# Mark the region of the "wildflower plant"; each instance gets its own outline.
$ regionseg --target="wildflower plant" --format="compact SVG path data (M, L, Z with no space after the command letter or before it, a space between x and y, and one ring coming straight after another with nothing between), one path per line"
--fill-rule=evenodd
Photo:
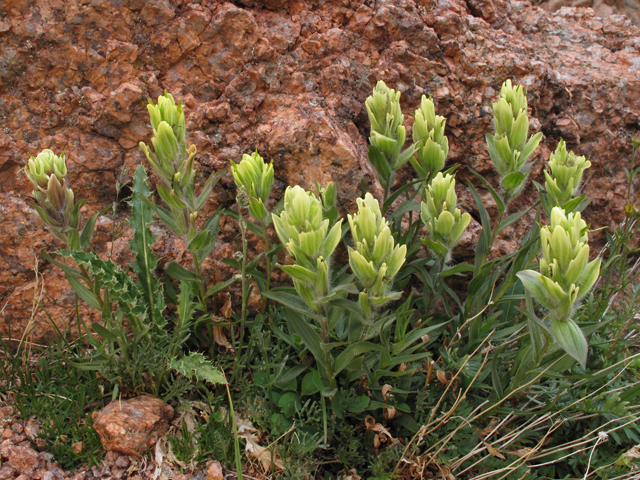
M232 161L231 171L235 182L238 187L243 186L248 195L249 203L249 210L254 219L264 223L268 223L269 214L265 206L270 194L274 178L274 173L273 162L266 164L257 151L249 155L243 155L242 161L236 164Z
M384 82L379 80L371 95L366 99L365 104L371 125L371 131L369 139L370 144L368 156L378 175L379 180L385 192L385 201L395 180L395 172L410 159L415 150L415 144L403 150L406 138L406 131L403 125L404 116L401 111L400 102L401 93L386 86Z
M330 265L331 257L341 238L341 219L329 229L329 220L324 218L322 203L312 192L307 192L299 186L286 188L284 199L284 206L282 214L273 216L274 225L279 238L287 251L295 261L295 265L279 265L282 269L292 277L295 289L313 312L326 315L324 298L330 293Z
M355 248L348 247L349 261L351 268L364 289L359 295L359 303L366 317L371 317L372 313L390 301L400 299L401 292L392 292L393 282L395 277L405 261L407 249L406 245L396 245L388 223L382 215L378 202L370 193L366 193L365 199L357 198L358 212L354 215L347 215Z
M148 205L154 210L161 220L166 225L177 235L186 238L188 250L192 253L196 275L201 278L200 265L205 257L211 252L217 233L218 215L214 215L204 223L204 227L200 229L196 220L214 187L226 171L222 170L210 176L199 195L195 191L195 182L196 170L194 164L194 158L197 152L196 148L193 144L187 148L185 130L185 116L181 101L177 105L172 95L166 92L159 97L155 105L150 99L147 107L153 131L152 143L153 151L144 142L140 142L140 147L150 164L162 179L161 183L157 185L157 191L169 208L168 210L156 204Z
M583 156L577 156L571 151L567 151L565 142L561 139L558 144L555 151L551 153L548 163L548 170L544 171L546 181L545 188L551 207L559 206L567 209L566 204L574 199L581 183L585 170L591 166L591 162Z
M455 190L455 179L453 175L439 172L427 187L424 194L426 201L421 202L421 219L429 228L428 236L423 241L434 255L439 258L445 263L449 262L451 258L451 251L457 243L470 222L470 214L461 212L457 205L457 196Z
M551 214L551 224L540 229L543 256L540 262L540 273L527 269L517 274L527 290L545 307L549 310L552 331L562 348L585 367L588 347L586 339L580 328L571 317L580 299L588 293L598 279L601 261L599 258L589 262L588 227L579 212L567 214L560 207L554 207Z
M34 198L32 205L42 219L59 239L75 248L79 247L80 238L78 233L79 211L84 202L75 203L73 190L67 184L67 173L66 160L63 153L59 156L49 149L45 149L36 156L29 159L24 170L26 175L33 185L34 189L32 193Z
M494 115L495 135L487 134L486 139L490 156L500 177L505 203L519 194L525 186L532 164L526 162L542 140L542 133L537 133L528 139L529 121L527 113L528 107L525 90L521 85L513 86L509 79L503 83L498 102L492 105Z
M416 110L414 116L415 120L412 133L413 141L416 146L415 157L411 156L410 161L415 169L419 177L424 179L427 183L439 172L444 168L445 163L449 150L448 139L444 133L446 122L445 118L435 114L435 109L433 100L423 95L420 108Z

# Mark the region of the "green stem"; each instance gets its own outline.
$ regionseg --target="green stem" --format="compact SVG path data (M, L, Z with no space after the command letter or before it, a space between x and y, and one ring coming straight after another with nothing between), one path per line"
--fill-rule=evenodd
M327 374L329 378L330 385L332 389L336 389L337 387L335 376L333 371L330 352L326 350L325 355L325 367ZM322 328L322 332L321 336L324 343L327 344L329 343L330 339L328 327L328 318L325 314L324 317L320 322Z
M237 387L239 379L239 360L243 346L244 327L247 314L247 310L249 291L249 282L247 282L246 271L248 243L246 237L246 221L242 214L242 209L239 205L239 223L241 234L242 249L241 272L242 298L239 343L239 347L235 351L235 361L236 369L234 369L234 380Z
M239 439L237 427L235 420L235 414L232 400L228 383L228 381L225 385L227 392L229 402L230 412L230 420L231 420L234 438L234 444L236 471L237 476L238 480L243 480L242 469L242 459L240 451L239 443Z
M494 243L497 237L499 227L505 215L506 209L505 207L505 211L501 212L499 217L492 231L489 244L486 252L483 258L483 265L491 251ZM506 206L506 199L505 204Z
M270 288L270 284L272 268L272 260L269 254L271 247L267 227L265 224L263 232L264 237L266 257L266 276L265 291L269 292ZM267 297L264 301L261 313L265 313L268 307L269 301Z
M207 315L208 311L205 287L202 275L201 266L195 251L191 251L195 273L198 279L199 294L202 308L204 314ZM213 326L211 321L207 321L207 326L209 342L209 352L211 360L213 360L215 356L215 346Z

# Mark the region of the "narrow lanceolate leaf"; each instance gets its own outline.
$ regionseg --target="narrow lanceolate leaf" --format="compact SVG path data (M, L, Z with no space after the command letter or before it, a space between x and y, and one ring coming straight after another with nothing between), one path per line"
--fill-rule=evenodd
M581 329L573 320L569 319L565 321L560 321L553 319L551 322L551 328L558 342L565 352L580 363L583 368L586 368L588 352L588 346L587 341Z
M149 318L159 326L163 326L166 322L162 314L165 307L162 291L162 285L155 276L153 272L157 265L157 260L154 256L151 248L155 241L155 237L149 228L154 219L154 210L139 197L149 198L150 192L146 182L147 178L146 172L143 166L139 166L134 174L133 185L134 192L129 203L132 208L132 215L129 221L134 233L134 238L131 244L132 251L136 254L136 259L131 265L138 276L138 286L144 297Z

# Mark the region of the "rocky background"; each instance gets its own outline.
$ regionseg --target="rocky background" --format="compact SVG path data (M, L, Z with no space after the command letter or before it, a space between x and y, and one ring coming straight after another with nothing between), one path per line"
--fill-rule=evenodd
M509 77L527 86L533 131L543 131L545 138L536 154L532 178L542 182L542 167L561 136L576 153L590 156L592 164L584 189L593 202L584 215L594 228L612 226L623 218L627 192L623 168L631 165L631 138L640 128L640 32L626 16L597 17L591 8L563 8L553 14L526 2L501 0L238 0L234 3L206 0L2 0L0 12L0 334L20 339L25 331L34 333L34 341L54 331L36 299L61 328L76 331L75 296L58 269L44 262L37 252L62 247L29 206L30 184L20 171L28 157L45 148L66 152L75 198L89 198L84 210L85 218L115 201L115 182L124 169L126 177L144 160L137 143L151 139L145 103L166 90L185 102L190 141L197 146L200 180L256 149L275 165L274 205L287 185L337 182L343 214L353 210L362 186L380 192L366 154L369 125L363 102L379 78L402 91L407 128L423 94L433 95L438 113L447 117L447 131L451 147L448 164L459 164L459 198L475 219L478 211L464 186L471 176L466 167L472 167L496 182L483 137L493 128L489 102L496 101L501 83ZM232 255L238 227L232 219L223 219L218 245L205 267L216 283L235 273L219 260ZM112 243L113 219L107 213L98 220L95 245L100 254L129 262L128 233ZM157 250L163 264L177 258L189 266L183 243L157 227ZM211 197L208 208L231 207L236 193L229 173ZM504 234L497 246L501 252L514 248L531 217ZM471 256L480 226L474 222L456 254L457 260ZM531 184L524 195L510 204L512 211L531 204L537 196ZM408 164L397 182L405 182L412 176ZM92 311L80 304L80 312L91 322ZM126 218L126 206L121 206L115 224ZM492 204L489 192L481 191L488 205Z

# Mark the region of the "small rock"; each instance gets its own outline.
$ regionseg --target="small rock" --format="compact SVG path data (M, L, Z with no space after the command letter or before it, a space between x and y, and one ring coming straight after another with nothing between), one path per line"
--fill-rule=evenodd
M39 432L39 428L36 422L29 420L24 426L24 432L27 437L32 440L34 440L37 436Z
M144 395L129 400L117 401L112 402L99 412L94 412L92 416L94 427L99 435L103 446L108 451L115 451L129 455L140 456L158 441L157 440L168 430L170 421L173 417L173 408L155 397Z
M12 467L20 473L29 476L30 478L34 478L35 472L41 463L36 452L30 448L10 445L0 448L0 456L10 462Z
M6 480L10 478L14 475L15 471L15 469L9 466L5 465L0 468L0 480Z
M7 428L3 431L2 436L2 438L7 439L12 438L14 434L13 430L11 428Z
M72 445L72 449L75 454L78 454L82 452L83 444L83 442L77 442L73 444Z
M206 480L223 480L224 478L222 468L220 463L218 462L213 462L208 468L207 473Z
M21 434L22 433L24 429L22 423L20 422L16 422L11 425L11 430L16 433L19 434Z
M123 455L118 458L115 463L116 466L121 468L125 468L129 467L130 463L130 461L128 457Z

